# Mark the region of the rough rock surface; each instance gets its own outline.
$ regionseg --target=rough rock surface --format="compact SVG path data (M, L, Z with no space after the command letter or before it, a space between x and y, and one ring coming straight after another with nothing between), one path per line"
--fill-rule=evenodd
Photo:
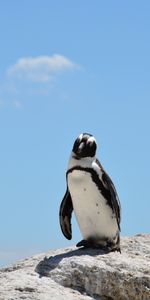
M116 252L108 253L101 252L97 249L79 250L74 247L52 251L46 254L40 254L25 260L7 268L0 270L0 300L16 300L20 299L37 300L66 300L66 297L72 300L76 299L85 300L95 299L104 300L150 300L150 235L138 235L131 238L127 237L121 239L122 254Z

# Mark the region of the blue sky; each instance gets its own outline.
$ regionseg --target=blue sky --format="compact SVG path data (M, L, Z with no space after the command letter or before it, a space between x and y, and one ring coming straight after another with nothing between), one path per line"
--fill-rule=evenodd
M133 235L139 233L148 233L150 229L149 173L150 163L149 155L150 151L150 45L150 1L71 1L67 0L61 1L36 0L28 1L6 0L1 3L0 16L0 38L1 42L0 69L0 200L1 206L0 229L0 266L5 265L13 261L41 251L72 245L78 242L81 236L76 222L73 218L73 238L71 242L67 241L60 232L58 217L59 206L66 189L65 174L69 157L74 140L81 132L90 132L95 136L98 144L97 156L115 183L122 205L122 235Z

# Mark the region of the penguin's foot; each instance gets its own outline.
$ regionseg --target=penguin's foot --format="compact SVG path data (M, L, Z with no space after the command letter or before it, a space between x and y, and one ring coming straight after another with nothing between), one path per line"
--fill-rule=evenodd
M82 240L76 244L76 247L81 247L88 248L92 248L92 244L91 241L87 240Z
M115 252L116 251L121 253L120 242L120 240L117 240L119 241L115 244L112 242L107 242L107 246L106 246L108 250L108 251L113 252Z
M107 249L111 252L116 252L114 251L120 252L121 255L121 250L120 245L116 245L112 247L109 247L108 245Z
M111 249L108 251L112 252L115 252L116 251L121 253L120 242L120 234L119 236L118 234L117 239L116 241L110 240L107 241L107 245L108 249Z
M114 252L116 252L114 251L120 252L121 255L121 248L119 247L115 247L117 248L114 248L109 251Z
M109 252L108 251L108 248L105 246L101 245L97 243L92 239L87 239L89 240L81 240L81 241L77 243L76 247L83 247L83 249L91 248L94 249L99 249L105 251Z
M116 251L121 253L120 244L117 244L115 245L109 242L105 245L101 245L101 244L95 242L94 240L90 239L88 240L82 240L76 244L76 247L83 247L83 249L91 248L96 249L98 249L108 253L109 252L114 252Z

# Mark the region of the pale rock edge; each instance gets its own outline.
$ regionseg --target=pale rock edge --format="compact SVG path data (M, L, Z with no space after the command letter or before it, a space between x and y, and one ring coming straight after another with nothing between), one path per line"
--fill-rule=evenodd
M0 300L19 300L23 299L28 300L70 300L78 299L82 300L86 299L113 300L150 300L150 235L139 234L133 237L127 237L121 238L121 243L122 253L103 253L98 250L79 250L74 247L64 249L60 249L44 254L37 255L15 264L9 267L0 270Z

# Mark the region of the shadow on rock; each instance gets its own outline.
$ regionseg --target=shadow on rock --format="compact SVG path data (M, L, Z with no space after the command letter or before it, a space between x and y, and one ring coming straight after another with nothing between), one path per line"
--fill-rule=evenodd
M86 249L82 248L80 249L74 250L56 255L48 257L46 257L38 263L38 264L35 269L35 271L41 276L39 277L46 276L50 276L49 273L58 266L62 259L69 258L75 256L83 256L88 255L92 256L101 255L107 254L108 252L98 249Z

